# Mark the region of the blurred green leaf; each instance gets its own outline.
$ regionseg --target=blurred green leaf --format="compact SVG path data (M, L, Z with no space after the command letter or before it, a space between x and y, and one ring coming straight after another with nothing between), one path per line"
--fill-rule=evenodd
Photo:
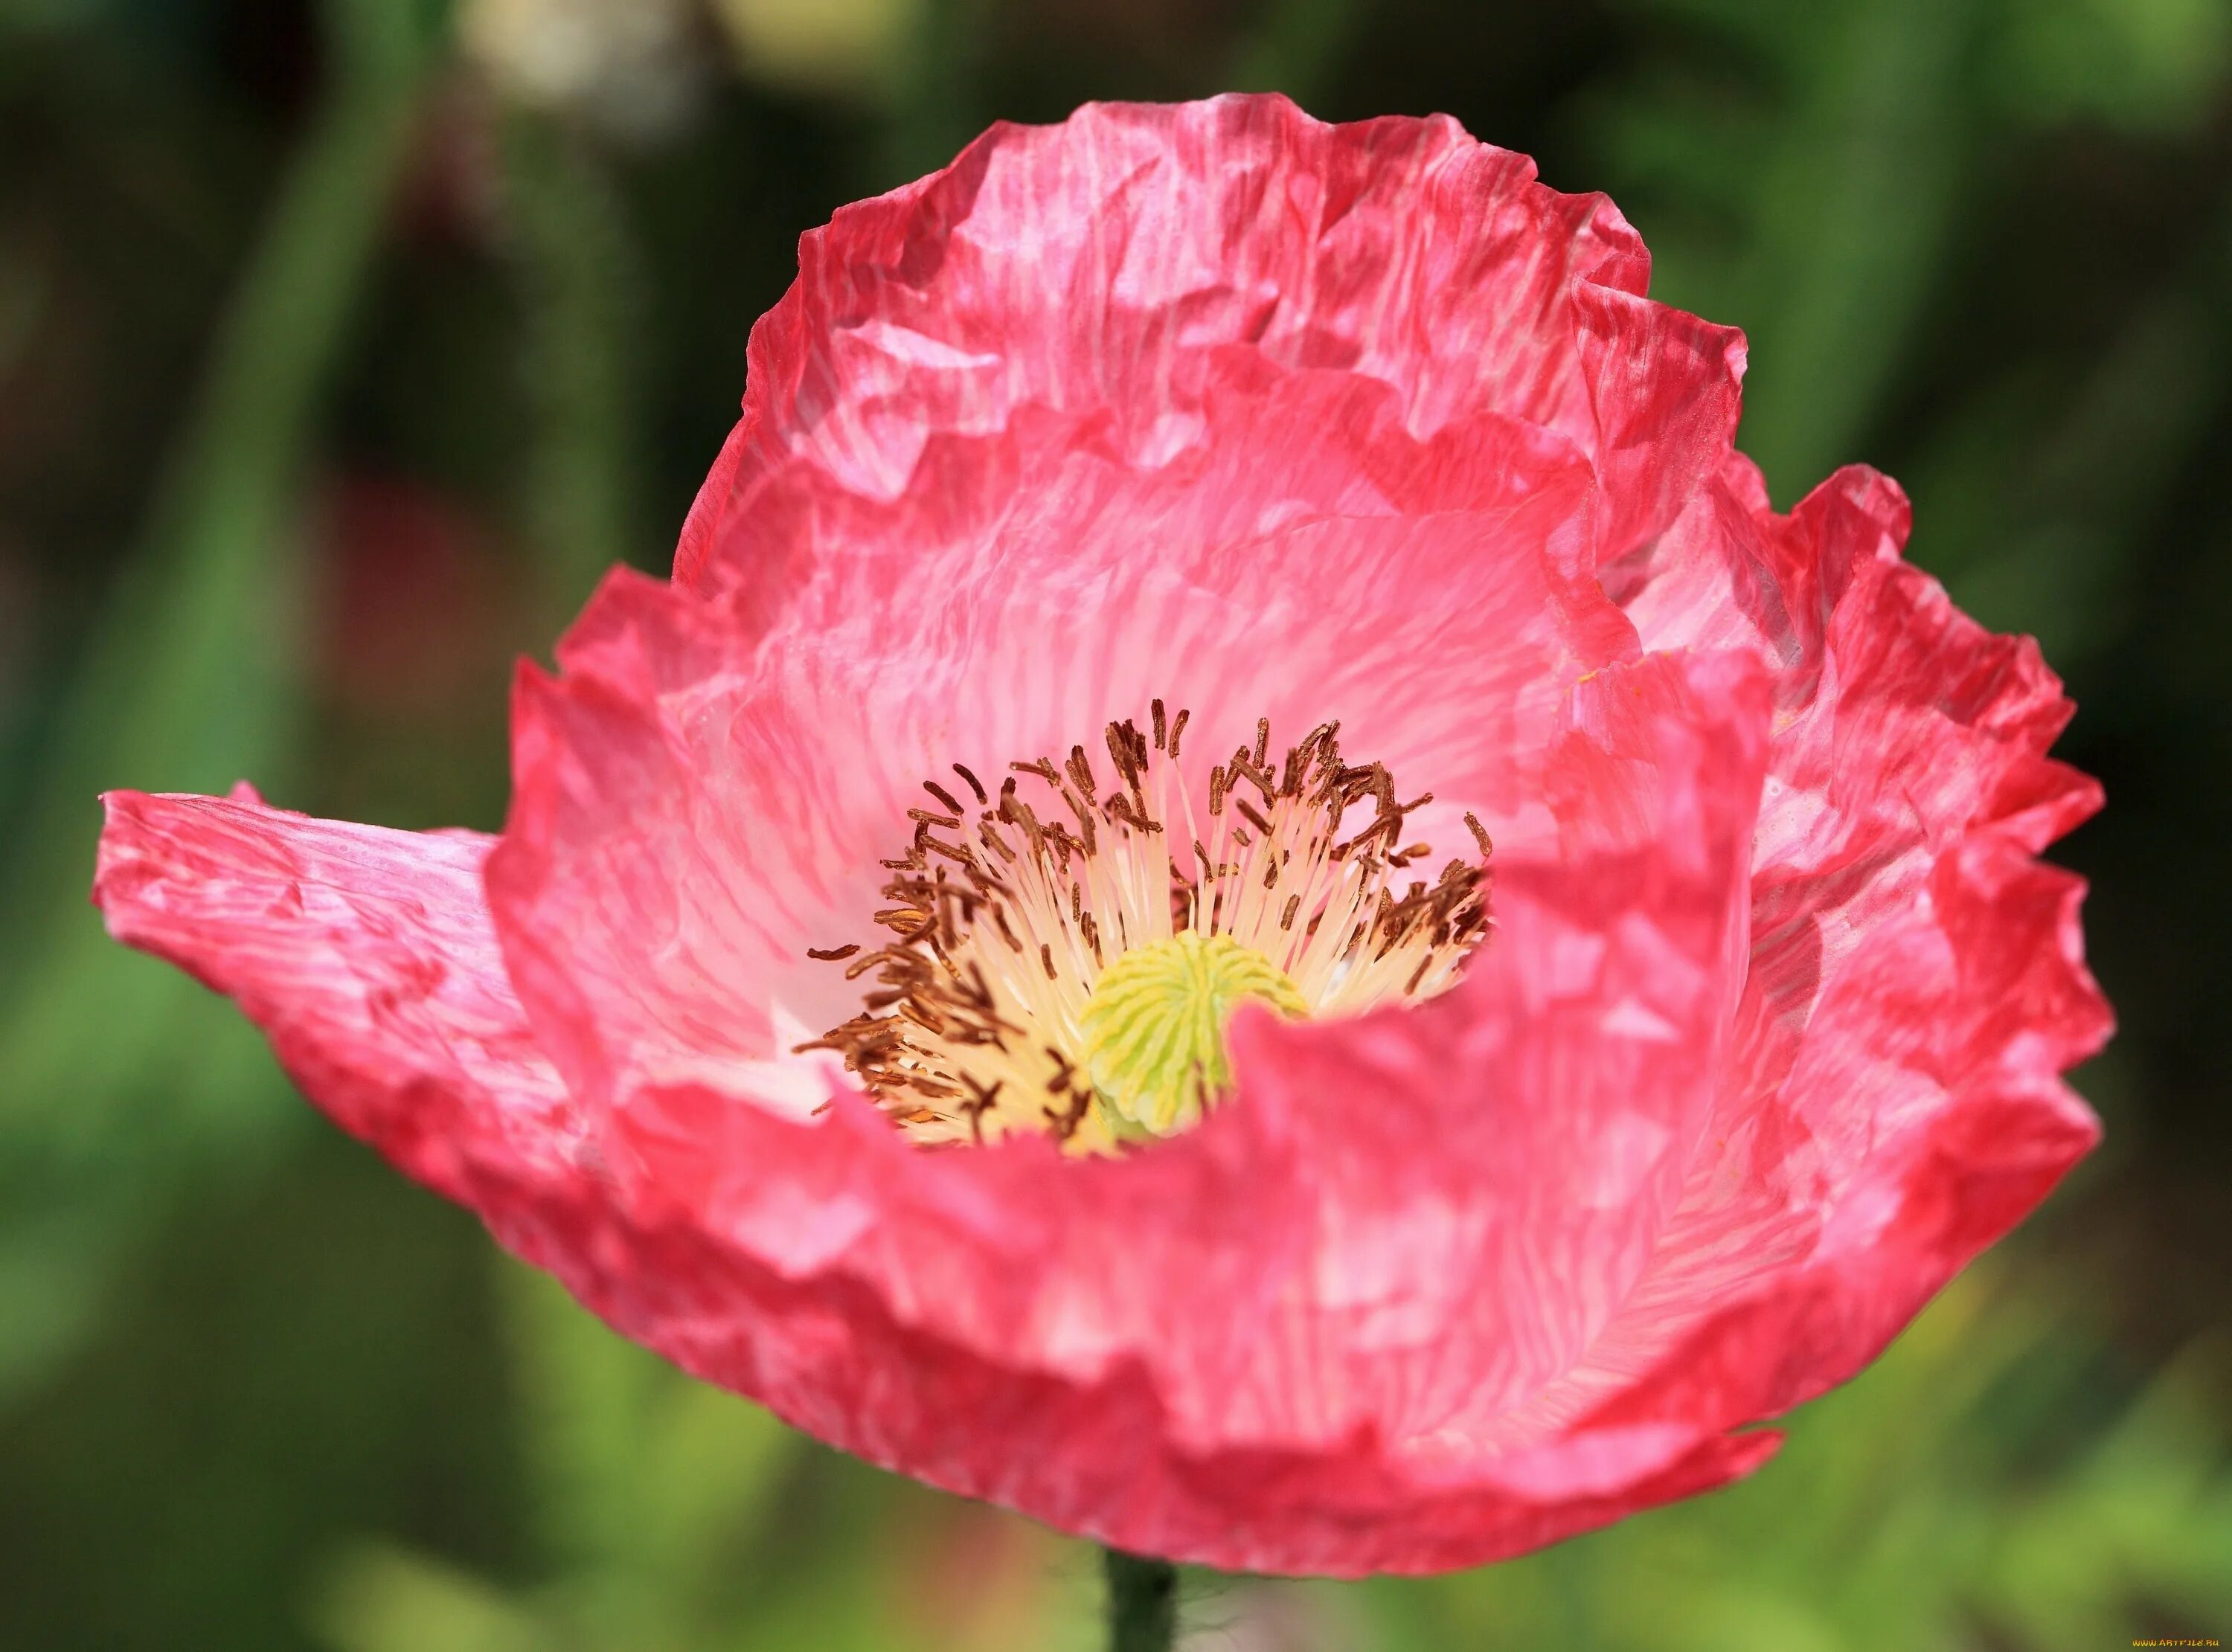
M1282 91L1307 109L1320 98L1364 18L1354 0L1270 0L1253 32L1246 36L1229 83L1233 91Z
M2017 117L2042 124L2090 120L2143 133L2172 133L2195 126L2210 113L2232 62L2232 10L2220 0L2010 0L2000 23L1988 76L1991 87Z
M557 117L522 108L509 111L502 123L505 199L526 326L523 366L534 414L525 515L542 563L542 597L554 630L575 611L610 566L649 560L639 502L643 415L636 374L642 340L643 281L637 254L607 164L584 136Z
M1744 327L1752 347L1741 444L1761 465L1778 501L1786 504L1843 461L1866 457L1858 441L1881 405L1935 275L1970 157L1960 92L1982 0L1852 0L1819 8L1763 9L1719 0L1660 0L1650 7L1702 31L1687 49L1684 71L1641 81L1601 105L1600 125L1615 172L1641 181L1645 201L1658 194L1680 204L1671 234L1644 220L1657 254L1656 296ZM1742 65L1762 82L1753 99L1731 97L1726 77Z
M555 1652L566 1645L513 1601L468 1575L421 1557L380 1545L365 1544L336 1557L313 1597L309 1615L314 1629L336 1652Z
M2232 1610L2232 1467L2208 1397L2222 1390L2222 1349L2204 1346L2170 1368L2085 1458L2050 1487L2017 1506L1993 1557L1991 1614L2034 1645L2059 1652L2129 1638L2133 1605L2173 1606L2196 1627L2220 1625Z
M89 643L14 845L0 864L0 919L9 940L0 968L0 1181L16 1219L48 1205L81 1208L121 1194L116 1177L172 1174L211 1140L237 1138L273 1094L269 1062L250 1029L176 971L110 943L86 902L99 819L95 794L110 787L220 792L250 772L268 781L283 764L295 716L300 572L290 522L315 405L338 352L409 137L419 87L440 35L438 13L412 0L334 0L326 9L337 78L282 191L218 336L194 414L154 499L140 554ZM55 1255L62 1277L81 1265Z
M606 1327L546 1276L507 1260L501 1263L529 1469L536 1480L548 1552L586 1610L601 1623L690 1623L694 1609L719 1597L738 1555L748 1549L802 1441L760 1407L693 1379Z
M2066 671L2115 643L2132 617L2131 546L2164 509L2177 471L2191 461L2224 397L2225 339L2209 307L2193 291L2174 290L2134 314L2073 390L2064 391L2025 374L1982 386L1953 418L1912 480L1919 523L1914 554L1943 578L1957 603L1990 627L2035 635L2057 668Z
M920 0L912 9L912 29L899 55L887 113L885 151L875 189L892 188L945 165L987 125L978 89L990 0Z
M1789 1418L1786 1448L1747 1482L1497 1568L1432 1582L1369 1587L1392 1649L1463 1645L1580 1645L1619 1652L1956 1652L1976 1644L1971 1625L1989 1621L2026 1652L2124 1643L2144 1629L2147 1607L2172 1597L2203 1623L2232 1615L2232 1550L2219 1543L2232 1501L2224 1424L2193 1398L2202 1386L2190 1377L2148 1393L2062 1475L2021 1461L2034 1440L2079 1436L2068 1408L2085 1382L2076 1358L2084 1338L2067 1306L2049 1310L2032 1295L1974 1276L1956 1283L1868 1371ZM2013 1408L2034 1414L2013 1441L1995 1424Z
M799 87L837 93L872 93L888 90L899 47L914 30L922 0L710 0L712 12L732 40L742 70L774 85Z

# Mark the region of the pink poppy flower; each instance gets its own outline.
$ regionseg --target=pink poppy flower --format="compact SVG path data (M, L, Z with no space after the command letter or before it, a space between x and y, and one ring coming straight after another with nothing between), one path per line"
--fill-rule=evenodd
M800 279L753 334L744 412L686 522L671 584L616 573L515 703L515 805L500 839L312 820L241 799L112 795L95 895L114 932L236 997L317 1104L636 1339L867 1460L1138 1552L1275 1572L1433 1571L1511 1555L1746 1473L1777 1438L1747 1428L1848 1377L2091 1146L2096 1122L2057 1075L2103 1042L2110 1020L2081 960L2078 881L2034 856L2099 805L2097 786L2043 755L2071 711L2032 642L1986 633L1900 556L1909 512L1892 483L1851 469L1780 516L1735 450L1742 337L1647 301L1645 250L1606 200L1561 195L1445 119L1321 126L1275 96L1088 108L1057 128L996 127L937 176L845 211L801 242Z

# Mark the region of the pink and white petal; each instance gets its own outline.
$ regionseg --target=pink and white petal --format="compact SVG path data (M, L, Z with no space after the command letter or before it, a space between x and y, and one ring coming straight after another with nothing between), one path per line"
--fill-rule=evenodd
M1022 452L1003 441L946 448L959 498L1035 465L1028 519L1018 507L927 568L913 596L741 635L723 606L633 575L613 577L560 649L561 679L524 674L517 696L514 813L490 869L490 897L522 999L555 1058L585 1096L697 1075L732 1087L748 1078L770 1105L806 1112L825 1098L829 1062L787 1053L858 1008L840 973L804 954L872 936L883 859L905 850L926 779L957 787L957 762L996 787L1013 761L1099 746L1106 721L1145 717L1152 699L1190 710L1184 762L1197 795L1209 769L1268 716L1282 740L1339 717L1350 753L1393 765L1406 790L1437 794L1422 827L1445 845L1466 840L1456 816L1474 808L1510 852L1553 828L1540 796L1564 686L1604 660L1588 635L1612 611L1562 583L1560 547L1587 527L1586 476L1561 460L1501 503L1422 516L1298 517L1237 541L1217 500L1222 485L1171 470L1147 477L1063 444ZM1213 444L1219 465L1241 470L1254 427L1237 420ZM911 541L893 525L889 578L901 579ZM1416 445L1397 434L1378 451L1386 463ZM1262 401L1254 410L1285 421L1294 409ZM1322 387L1353 403L1346 380Z
M2099 805L2098 786L2044 755L2070 709L2029 639L1994 637L1954 610L1935 582L1897 559L1907 520L1903 496L1871 472L1844 472L1786 519L1763 519L1757 541L1779 544L1780 591L1819 593L1833 605L1803 625L1815 598L1750 604L1789 622L1770 647L1787 664L1755 872L1752 967L1714 1130L1650 1274L1591 1357L1538 1401L1532 1422L1546 1428L1602 1404L1607 1417L1679 1415L1691 1403L1723 1425L1777 1412L1855 1372L1957 1269L2031 1208L2097 1137L2098 1124L2057 1077L2105 1042L2111 1017L2082 961L2078 881L2031 857ZM1680 583L1672 564L1652 582L1656 596ZM1644 612L1645 638L1666 634Z
M94 895L114 937L172 962L236 1001L268 1037L289 1075L334 1120L437 1191L477 1208L500 1205L529 1186L579 1195L590 1154L581 1115L528 1028L506 976L480 891L480 870L493 839L469 832L413 833L313 819L250 800L110 793Z
M588 1208L561 1200L504 1212L507 1241L544 1263L601 1317L704 1379L761 1397L795 1426L933 1485L988 1500L1113 1545L1238 1571L1357 1577L1376 1572L1429 1573L1500 1559L1723 1483L1755 1467L1778 1443L1773 1434L1725 1435L1661 1423L1605 1427L1506 1457L1416 1463L1366 1428L1342 1440L1300 1445L1184 1445L1139 1362L1116 1360L1089 1377L1032 1370L1003 1352L962 1346L921 1323L918 1305L892 1302L847 1269L790 1267L680 1213Z
M116 930L236 994L320 1103L420 1177L482 1211L507 1244L555 1271L613 1323L712 1379L764 1397L791 1420L875 1459L1113 1541L1236 1567L1336 1572L1437 1569L1508 1554L1742 1472L1771 1441L1723 1441L1665 1427L1610 1431L1458 1475L1447 1452L1389 1451L1369 1421L1338 1438L1189 1445L1139 1351L1098 1345L1072 1303L1033 1301L1046 1279L1094 1282L1087 1247L1158 1232L1173 1209L1226 1217L1228 1233L1193 1232L1212 1266L1181 1275L1205 1298L1237 1301L1258 1260L1236 1253L1268 1231L1247 1185L1286 1136L1286 1182L1301 1199L1307 1171L1294 1121L1243 1130L1246 1111L1131 1164L1062 1165L1036 1143L976 1156L921 1156L852 1105L817 1130L685 1085L622 1114L624 1182L583 1174L581 1129L549 1068L525 1040L472 889L486 840L334 826L242 804L119 796L100 891ZM955 1337L956 1303L1005 1288L1024 1338ZM1132 1332L1149 1340L1173 1254L1133 1266ZM1189 1305L1196 1336L1220 1309L1213 1299ZM1080 1199L1102 1220L1064 1233ZM1322 1261L1303 1247L1294 1258L1306 1276ZM862 1168L902 1184L878 1192ZM1045 1269L1002 1265L1037 1253ZM1075 1172L1100 1188L1059 1185Z
M2108 1017L2080 961L2076 880L1988 838L1949 858L1932 889L1950 919L1942 936L1911 943L1823 1007L1819 1064L1829 1071L1794 1074L1793 1084L1852 1081L1892 1092L1896 1101L1858 1167L1832 1195L1813 1192L1809 1241L1794 1260L1730 1290L1727 1280L1708 1282L1710 1310L1645 1376L1595 1414L1605 1422L1674 1416L1697 1421L1771 1416L1845 1380L1866 1364L1952 1275L2027 1215L2099 1137L2098 1121L2056 1074L2105 1040ZM1771 1172L1801 1186L1810 1173L1801 1149Z
M1575 574L1660 530L1725 455L1736 419L1741 337L1641 299L1649 260L1635 234L1602 197L1564 197L1539 185L1526 159L1474 141L1446 118L1324 126L1278 97L1234 97L1183 106L1090 106L1058 127L996 126L941 174L841 212L801 240L800 280L753 334L745 414L691 512L675 577L705 592L731 593L755 616L788 601L808 553L783 496L935 497L920 472L939 436L978 439L1036 418L1093 422L1113 457L1140 470L1180 463L1217 428L1213 394L1235 373L1333 372L1387 387L1402 428L1424 443L1486 415L1541 427L1594 465L1604 501ZM1258 463L1303 476L1280 448L1263 448Z
M1700 1477L1734 1472L1756 1451L1678 1425L1575 1457L1575 1509L1544 1496L1553 1458L1514 1460L1515 1487L1496 1481L1496 1409L1575 1357L1646 1260L1713 1092L1716 1047L1740 957L1744 859L1766 742L1765 682L1742 662L1703 660L1600 673L1567 717L1566 764L1617 763L1656 834L1561 863L1515 861L1498 886L1502 927L1471 981L1428 1008L1314 1027L1246 1019L1234 1029L1239 1096L1197 1130L1122 1160L1074 1162L1028 1137L973 1153L922 1154L850 1096L817 1123L785 1118L706 1078L639 1084L617 1097L606 1123L619 1234L553 1259L573 1288L630 1334L848 1450L938 1484L1178 1557L1288 1570L1420 1565L1424 1507L1448 1521L1434 1555L1483 1558ZM1251 1453L1278 1473L1225 1480L1202 1465ZM632 1260L631 1245L684 1247L693 1262ZM1585 703L1618 697L1620 718Z
M1476 1455L1518 1441L1504 1417L1584 1357L1650 1264L1713 1105L1745 948L1745 864L1767 738L1766 683L1748 662L1720 656L1606 670L1575 689L1548 787L1566 829L1559 858L1510 859L1496 873L1497 930L1458 988L1433 1004L1346 1024L1287 1028L1265 1016L1235 1026L1233 1045L1244 1098L1258 1085L1283 1101L1317 1227L1307 1344L1291 1365L1255 1365L1224 1380L1275 1383L1281 1403L1355 1408L1417 1454ZM1594 830L1593 818L1635 826L1618 836Z

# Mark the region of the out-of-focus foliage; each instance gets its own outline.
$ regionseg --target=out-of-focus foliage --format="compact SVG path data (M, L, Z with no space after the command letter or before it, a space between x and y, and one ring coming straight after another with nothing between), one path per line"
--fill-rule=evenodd
M2054 1652L2125 1643L2141 1632L2202 1634L2232 1613L2232 1452L2206 1396L2222 1374L2198 1353L2099 1416L2101 1352L2076 1318L2057 1315L1995 1269L1956 1286L1868 1374L1801 1413L1769 1474L1671 1516L1642 1520L1480 1576L1379 1590L1394 1645L1577 1645L1631 1652L1768 1652L1783 1649L2023 1647Z
M899 59L923 23L925 0L712 0L713 15L731 38L743 72L769 82L845 93L872 93L892 83L899 68Z
M147 525L117 573L115 592L86 638L20 802L0 882L0 917L10 943L0 960L0 1071L9 1074L10 1105L0 1115L0 1296L16 1315L0 1344L0 1395L69 1334L96 1290L87 1271L165 1158L203 1155L269 1129L258 1117L276 1098L257 1042L185 981L119 955L83 917L87 800L120 774L147 774L151 789L221 790L250 770L276 778L289 761L301 556L289 543L309 408L336 355L376 236L438 32L422 8L386 0L334 0L327 8L335 81L315 128L306 133L213 344L213 359L176 447L147 501ZM29 353L38 322L20 321L18 349Z
M2069 847L2093 880L2092 949L2126 1030L2081 1081L2109 1119L2109 1145L1989 1272L1963 1282L1862 1379L1800 1412L1781 1458L1747 1485L1503 1567L1445 1579L1346 1586L1194 1580L1193 1644L1254 1652L1571 1645L1636 1652L2068 1652L2232 1623L2232 1382L2221 1215L2232 1191L2220 1008L2232 992L2232 882L2217 867L2232 814L2232 11L2219 0L0 0L0 1643L36 1647L276 1646L343 1652L1090 1647L1097 1570L1081 1546L841 1460L610 1336L446 1209L315 1123L228 1007L103 939L84 899L101 787L222 788L245 776L282 803L410 826L501 820L508 663L547 641L611 561L657 568L736 404L748 327L782 289L798 231L943 159L990 118L1055 119L1081 100L1278 86L1329 118L1439 109L1539 158L1554 185L1610 189L1654 247L1659 295L1748 328L1754 360L1744 439L1786 503L1843 459L1882 464L1917 496L1917 555L1988 624L2037 632L2085 707L2065 750L2109 782L2112 809Z

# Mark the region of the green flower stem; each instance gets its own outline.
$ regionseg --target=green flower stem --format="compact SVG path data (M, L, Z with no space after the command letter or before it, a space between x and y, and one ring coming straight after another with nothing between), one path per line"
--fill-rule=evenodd
M1166 1652L1174 1645L1178 1594L1177 1570L1169 1561L1143 1558L1111 1549L1105 1552L1111 1652Z

